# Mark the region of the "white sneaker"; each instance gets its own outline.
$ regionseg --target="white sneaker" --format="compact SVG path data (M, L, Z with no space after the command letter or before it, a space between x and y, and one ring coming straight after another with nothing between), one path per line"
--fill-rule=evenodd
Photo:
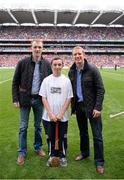
M66 167L67 165L67 159L65 158L61 158L60 161L60 166Z

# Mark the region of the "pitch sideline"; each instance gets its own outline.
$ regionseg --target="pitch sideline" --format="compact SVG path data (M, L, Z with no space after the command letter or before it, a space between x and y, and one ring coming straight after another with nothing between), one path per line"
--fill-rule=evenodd
M8 81L12 80L12 78L4 81L1 81L0 84L2 84Z

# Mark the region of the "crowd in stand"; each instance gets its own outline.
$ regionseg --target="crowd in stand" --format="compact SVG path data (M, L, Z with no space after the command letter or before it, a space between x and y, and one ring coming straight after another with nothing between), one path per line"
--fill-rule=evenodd
M0 67L15 67L17 65L18 61L22 59L25 55L9 55L5 54L7 55L3 54L5 55L0 55Z
M87 57L88 61L93 63L99 68L110 68L108 67L113 68L117 63L118 67L124 67L124 55L87 55ZM22 59L23 58L25 58L23 57L28 55L0 55L0 67L15 67L18 61ZM69 67L70 66L72 62L72 58L71 55L60 55L61 59L62 57L64 61L64 66L67 67ZM54 57L59 55L44 55L44 58L48 59L50 62L53 57Z
M8 41L12 39L22 39L27 40L37 38L41 38L44 40L58 40L59 43L59 39L63 40L63 45L58 44L52 46L52 45L44 49L44 51L48 52L54 50L55 54L55 55L44 55L45 59L51 60L59 51L68 51L72 50L71 45L70 47L66 46L64 46L64 41L67 40L73 40L71 41L80 40L112 40L114 45L114 40L123 40L124 42L124 28L107 28L103 27L99 28L93 27L92 28L88 27L33 27L23 27L1 26L0 29L0 39L8 39ZM86 52L91 52L91 54L87 56L88 60L95 64L96 64L97 67L112 67L116 64L121 67L124 66L124 55L94 55L93 56L92 51L124 51L124 47L104 47L100 45L101 46L95 47L90 46L84 47L86 50ZM17 46L0 46L0 67L5 67L16 66L17 62L25 56L26 55L21 54L21 50L23 51L28 50L29 52L29 47ZM71 62L72 57L66 53L63 54L65 55L60 55L64 60L64 65L66 66L70 66L72 61ZM20 50L20 56L19 54L15 55L11 54L2 54L2 52L7 50L8 52L8 50L13 52L17 50L19 52Z
M36 27L32 26L28 27L9 27L11 26L4 27L4 26L0 28L0 39L25 39L42 38L45 40L67 39L76 40L124 40L124 28L111 28L101 27L99 28L95 27L89 28L91 27Z

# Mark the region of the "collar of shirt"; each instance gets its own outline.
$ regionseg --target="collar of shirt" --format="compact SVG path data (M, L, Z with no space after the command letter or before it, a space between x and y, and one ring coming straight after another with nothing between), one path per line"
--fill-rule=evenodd
M82 71L84 67L84 63L80 69L77 68L77 66L76 66L76 70L79 72L81 72L81 69Z
M34 59L33 57L32 61L36 63L39 63L40 62L40 58L36 59L37 58Z

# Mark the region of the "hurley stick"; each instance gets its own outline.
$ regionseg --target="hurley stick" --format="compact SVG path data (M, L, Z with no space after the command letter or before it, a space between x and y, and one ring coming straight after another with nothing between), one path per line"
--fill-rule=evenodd
M58 140L59 142L58 131L58 122L56 122L55 133L55 150L58 150L59 148L59 143Z
M110 118L113 118L121 115L124 114L124 111L121 112L116 114L110 114Z

